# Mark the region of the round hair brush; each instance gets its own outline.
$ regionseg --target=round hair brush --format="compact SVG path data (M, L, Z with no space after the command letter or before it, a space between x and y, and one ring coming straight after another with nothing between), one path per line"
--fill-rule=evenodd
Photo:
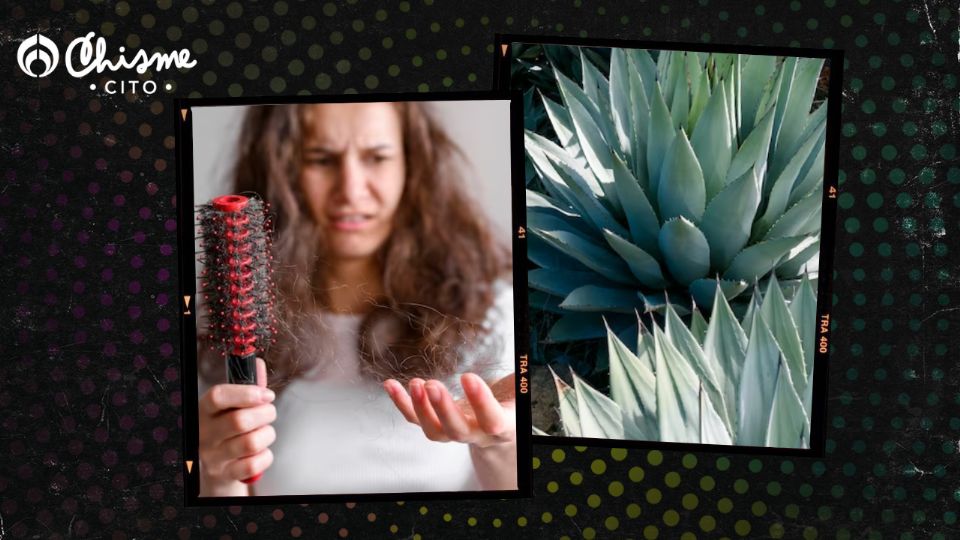
M275 299L271 269L271 240L272 224L265 205L259 198L239 195L223 195L198 208L202 250L200 260L204 265L200 281L201 289L208 313L207 337L212 348L219 351L226 361L227 383L257 385L256 357L273 341L276 325L273 310ZM259 479L260 474L243 481L249 484Z

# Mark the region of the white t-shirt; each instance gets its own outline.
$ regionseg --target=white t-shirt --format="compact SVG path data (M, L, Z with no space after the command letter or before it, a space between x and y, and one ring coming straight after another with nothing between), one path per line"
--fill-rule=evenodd
M315 316L323 328L322 334L303 335L300 346L306 351L316 351L321 357L315 368L288 385L276 400L277 418L273 425L278 436L271 448L275 460L252 489L254 495L401 493L413 492L478 490L479 486L467 444L429 441L420 427L406 421L380 383L361 375L357 341L362 316L322 313ZM460 372L474 371L491 383L515 371L512 287L498 284L495 302L488 313L484 324L492 330L476 350L485 355L495 353L497 357L480 359L472 350L465 352ZM458 373L445 381L456 399L462 396Z

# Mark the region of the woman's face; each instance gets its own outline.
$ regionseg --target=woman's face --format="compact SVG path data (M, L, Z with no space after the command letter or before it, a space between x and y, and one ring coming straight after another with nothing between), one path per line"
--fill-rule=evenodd
M356 104L319 104L308 107L300 182L312 215L326 238L331 257L343 260L365 259L373 256L391 234L394 216L401 198L405 181L405 165L401 121L397 108L391 103L360 103Z

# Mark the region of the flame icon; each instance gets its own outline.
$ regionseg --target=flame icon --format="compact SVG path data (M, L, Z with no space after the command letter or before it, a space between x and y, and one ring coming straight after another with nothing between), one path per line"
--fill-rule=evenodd
M38 33L33 36L27 38L20 46L17 53L17 58L20 69L29 76L40 78L49 75L57 67L59 60L59 52L56 45L53 41ZM38 61L42 62L44 67L43 71L39 74L34 72L32 68L33 63Z

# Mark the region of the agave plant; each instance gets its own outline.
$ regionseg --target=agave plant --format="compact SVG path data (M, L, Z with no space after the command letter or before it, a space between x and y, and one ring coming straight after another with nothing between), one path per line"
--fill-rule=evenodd
M816 300L811 282L805 275L793 300L787 303L774 276L770 281L763 298L755 291L742 322L737 320L720 287L716 285L713 311L708 324L702 317L692 316L689 329L669 303L665 308L663 327L653 321L652 333L641 324L637 348L633 351L608 329L610 396L604 395L572 372L573 387L555 374L563 433L567 436L752 446L809 447L816 309Z
M823 59L683 52L612 49L606 74L595 65L598 54L580 48L579 82L572 81L559 66L552 66L561 102L540 95L551 129L525 130L525 150L536 178L527 188L528 257L537 266L528 273L532 307L563 314L547 335L549 342L602 336L603 326L596 314L632 313L636 310L662 310L669 302L684 315L692 311L691 299L701 307L712 308L717 282L725 299L734 299L754 283L777 275L794 289L807 264L819 254L827 102L814 104Z

